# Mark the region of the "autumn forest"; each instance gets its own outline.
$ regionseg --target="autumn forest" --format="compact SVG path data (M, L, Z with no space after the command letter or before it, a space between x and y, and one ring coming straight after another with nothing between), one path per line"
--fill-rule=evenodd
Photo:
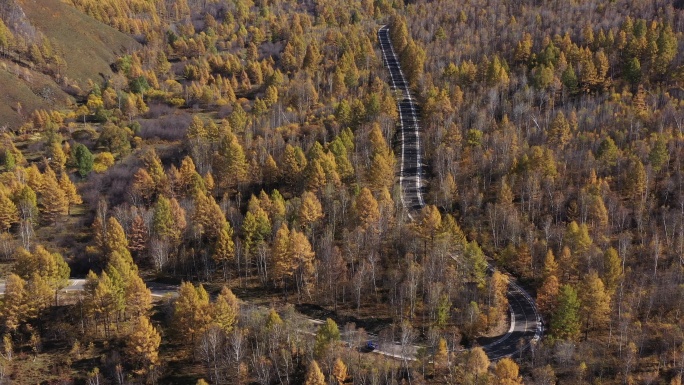
M684 368L684 2L677 0L461 0L2 0L0 8L0 384L279 384L283 385L404 384L681 384ZM377 30L387 24L391 43L418 108L425 207L404 207L401 183L401 98L384 60ZM540 315L541 338L506 342L518 348L508 358L490 355L483 347L514 329L516 316L509 302L512 281L528 293Z

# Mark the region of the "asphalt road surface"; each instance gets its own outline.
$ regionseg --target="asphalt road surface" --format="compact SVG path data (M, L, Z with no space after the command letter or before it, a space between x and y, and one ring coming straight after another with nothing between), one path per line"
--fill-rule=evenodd
M378 344L378 348L372 352L384 355L398 359L409 361L414 360L419 346L406 344L402 345L398 343L387 343L379 341L376 336L370 335L369 338ZM147 287L149 288L153 297L161 298L162 297L176 297L179 287L178 285L163 284L155 282L146 282ZM64 293L84 291L86 279L70 279L69 284L60 291ZM304 319L317 327L325 323L325 321L300 315ZM0 296L4 295L6 287L5 281L0 281ZM315 334L312 332L303 330L304 334ZM353 347L356 348L363 348L361 347Z
M399 179L402 203L409 211L409 216L412 217L410 212L421 209L425 204L423 197L424 181L424 168L422 162L419 117L420 113L415 99L412 95L398 58L390 39L388 26L383 26L378 32L379 40L384 62L390 75L390 86L396 93L399 114L400 118L397 138L400 148L400 170Z
M482 346L490 360L497 360L501 358L512 356L517 356L521 354L540 339L543 331L542 321L535 302L528 293L523 290L516 282L510 281L507 296L509 303L509 308L511 315L511 322L508 332L502 336L496 338L492 341Z
M400 116L398 139L401 147L400 172L400 183L402 204L408 209L411 220L413 212L418 211L425 206L423 195L424 191L424 168L422 162L419 117L419 110L415 99L411 94L396 53L391 43L388 26L384 26L378 30L379 39L384 61L389 71L392 90L397 91ZM530 344L539 339L542 333L542 323L534 301L521 287L511 280L507 294L511 316L511 323L508 332L498 337L493 338L482 346L491 360L495 360L505 357L520 354L529 348ZM374 352L407 361L414 360L419 347L412 344L384 343L371 336L378 345ZM179 287L173 285L166 285L148 282L153 297L175 296ZM69 285L62 290L66 292L80 291L84 289L85 279L71 279ZM0 296L5 293L5 283L0 280ZM313 324L320 325L325 321L307 318Z
M419 110L415 99L412 95L398 58L390 39L389 26L383 26L377 31L384 62L388 70L390 86L397 93L397 101L400 118L397 136L400 148L400 172L399 176L402 204L409 210L409 218L413 220L411 212L416 212L425 206L423 195L424 191L424 168L422 162L422 151L420 137ZM491 361L522 353L541 337L543 329L542 322L534 300L511 278L507 294L511 318L509 331L500 336L481 340L484 349Z
M153 297L162 297L168 295L172 296L176 294L179 286L159 284L154 282L146 282L147 286L150 290ZM69 283L66 287L61 290L61 292L72 292L83 291L86 280L84 279L70 279ZM5 291L5 281L0 281L0 295L4 295Z

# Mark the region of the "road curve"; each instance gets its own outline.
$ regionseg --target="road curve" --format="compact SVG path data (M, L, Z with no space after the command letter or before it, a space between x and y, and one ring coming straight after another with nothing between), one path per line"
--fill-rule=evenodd
M420 128L418 116L419 110L403 72L397 55L392 44L388 26L384 25L378 31L378 37L385 65L388 70L392 90L397 93L397 104L400 116L397 139L400 147L400 164L399 179L402 205L409 210L408 218L413 219L411 212L416 212L425 206L423 195L424 185L424 168L422 162L420 134ZM511 317L510 326L507 332L482 346L490 360L496 360L524 352L535 341L540 340L543 330L542 321L534 301L531 296L512 279L510 279L507 295Z
M392 89L398 92L397 102L400 115L400 124L398 134L398 140L401 147L400 173L399 178L402 204L408 211L409 218L413 219L412 214L425 206L423 195L424 189L424 167L422 162L418 105L412 95L389 37L389 28L385 25L379 29L378 34L384 61L389 70ZM511 280L507 294L511 316L511 324L507 333L482 346L490 359L494 360L524 352L534 340L538 340L542 333L542 323L534 301L518 284ZM402 345L396 342L384 343L373 336L369 337L380 345L373 352L406 361L414 361L419 347L412 344ZM153 297L176 296L178 286L146 282ZM85 279L71 279L68 286L61 290L66 292L84 291ZM312 324L321 325L324 321L306 317ZM0 295L4 295L6 282L0 281Z
M516 283L513 279L509 277L509 284L507 295L511 320L509 330L504 335L497 337L494 341L482 346L490 360L497 360L502 358L521 354L540 339L543 331L543 323L535 302L529 294Z
M414 361L419 347L414 345L402 345L396 342L391 342L387 343L382 341L375 335L368 335L368 338L378 344L378 348L372 353L384 355L389 357L406 361ZM152 297L162 298L167 297L176 298L178 294L179 285L164 284L148 281L146 285L150 291ZM78 278L71 278L67 286L61 289L60 292L65 293L84 291L86 280ZM300 313L301 317L317 327L326 323L323 320L308 317ZM5 295L6 285L5 280L0 280L0 296ZM313 334L312 332L304 330L302 332L306 334ZM349 337L350 341L356 339ZM358 349L364 347L354 347ZM242 303L248 304L246 301Z

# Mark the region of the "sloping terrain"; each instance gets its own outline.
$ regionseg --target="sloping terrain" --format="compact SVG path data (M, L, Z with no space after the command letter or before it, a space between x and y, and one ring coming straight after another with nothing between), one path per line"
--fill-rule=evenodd
M110 66L119 55L136 50L141 46L132 38L96 20L59 0L16 0L16 4L23 11L21 23L24 30L27 25L40 32L49 39L53 47L66 62L66 70L64 74L69 85L77 85L84 89L89 79L99 82L112 74ZM0 87L3 91L0 97L0 127L6 125L11 128L17 128L22 118L35 109L61 108L65 106L70 97L54 79L28 68L25 61L20 61L21 67L7 59L0 59ZM21 111L17 111L17 103L21 103Z
M14 64L0 61L0 89L4 90L0 94L0 127L6 126L10 128L15 128L19 126L30 112L36 109L58 108L66 105L68 100L74 99L63 91L49 76L32 71ZM20 102L21 108L17 108Z
M112 73L109 65L114 62L118 55L136 50L140 46L133 38L84 14L59 0L17 0L17 4L21 6L32 25L48 37L67 62L66 74L70 79L75 80L82 86L89 79L95 79L101 75L108 75Z

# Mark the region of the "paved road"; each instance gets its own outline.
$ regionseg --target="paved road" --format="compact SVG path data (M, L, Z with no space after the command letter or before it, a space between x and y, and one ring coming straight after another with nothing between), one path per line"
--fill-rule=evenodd
M368 338L378 343L378 349L375 350L374 353L408 361L414 361L419 346L406 344L403 346L398 343L387 343L381 342L375 335L369 335ZM146 282L147 287L149 288L153 297L159 298L169 296L173 297L177 296L179 285L162 284L155 282ZM71 292L84 291L86 279L70 279L68 286L61 290L63 292ZM301 314L299 316L317 327L325 323L325 321L308 317ZM0 296L4 295L5 291L5 281L0 281ZM353 341L355 338L349 336L349 340ZM313 334L312 332L304 331L307 334Z
M410 361L414 360L419 346L411 345L402 345L398 343L382 343L375 335L369 335L369 339L375 341L379 346L373 353L380 354L403 360ZM147 287L149 288L153 297L159 298L169 296L173 297L177 296L179 285L162 284L155 282L146 282ZM61 290L63 292L76 292L85 290L85 279L70 279L68 286ZM325 323L325 321L305 316L301 313L299 316L317 327ZM0 296L4 295L6 287L4 280L0 282ZM356 339L352 335L348 339L352 341ZM302 331L307 334L315 334L311 332Z
M146 282L147 286L150 290L153 297L162 297L168 295L175 295L178 289L178 286L170 285L159 284L154 282ZM72 292L83 291L86 280L84 279L70 279L69 285L61 290L63 292ZM0 281L0 295L4 295L5 291L5 281Z
M425 204L423 197L424 181L424 167L422 163L419 118L419 111L415 99L412 95L408 84L403 72L397 55L391 43L388 26L384 26L377 31L385 65L388 69L390 76L391 87L396 93L400 122L397 134L398 143L401 147L400 154L400 170L399 179L402 203L409 211L409 217L412 218L411 211L420 210Z
M422 163L418 106L410 91L397 57L389 38L388 26L383 26L378 33L384 60L389 70L393 90L398 91L398 106L400 114L399 142L401 146L400 177L401 198L404 206L409 209L409 216L412 220L412 214L425 206L423 195L424 168ZM532 340L539 340L542 332L541 320L533 299L513 281L509 284L508 297L512 321L508 332L483 347L490 359L494 360L520 353L529 347ZM383 343L373 336L369 337L380 345L374 352L406 361L414 360L419 347L413 344ZM178 287L174 285L167 285L147 282L153 297L160 297L176 294ZM85 279L72 279L64 291L80 291L84 289ZM313 324L320 325L325 321L305 317ZM6 284L0 281L0 295L4 294Z
M377 33L384 61L390 76L391 88L397 93L397 101L400 118L398 133L398 143L401 147L400 156L400 172L399 176L402 204L409 210L409 218L413 219L411 212L416 212L425 206L423 195L424 191L424 168L422 162L419 118L419 109L410 89L401 67L398 57L391 42L388 26L382 26ZM529 347L532 341L536 341L541 337L543 329L541 319L534 300L511 278L507 294L511 316L511 321L509 331L482 346L491 360L497 360L501 358L521 353Z
M530 347L530 345L540 339L543 331L542 321L535 302L527 292L523 289L511 278L510 279L507 295L509 306L511 321L509 329L507 333L491 342L483 346L483 348L491 360L497 360L502 358L521 354Z
M61 290L65 292L80 291L84 289L85 279L70 279L69 284L68 286ZM6 286L5 285L5 281L0 281L0 295L4 295Z

